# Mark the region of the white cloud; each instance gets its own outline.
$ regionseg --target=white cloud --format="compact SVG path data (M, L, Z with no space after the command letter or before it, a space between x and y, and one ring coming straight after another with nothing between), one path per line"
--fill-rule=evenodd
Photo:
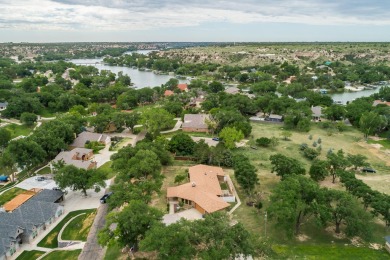
M196 0L184 2L177 0L158 1L144 0L123 1L119 0L106 1L102 0L87 0L83 1L71 0L52 1L48 0L0 0L0 28L4 28L24 30L74 30L78 31L87 30L97 31L118 30L138 30L175 27L194 26L204 23L211 22L245 23L258 22L273 22L296 23L319 25L390 25L390 16L386 8L388 4L380 8L381 0L370 2L369 13L365 12L364 1L356 1L330 0L326 1L314 0L310 1L298 0L283 1L279 0L265 0L261 1L251 0L234 1L222 0L209 1L205 0Z

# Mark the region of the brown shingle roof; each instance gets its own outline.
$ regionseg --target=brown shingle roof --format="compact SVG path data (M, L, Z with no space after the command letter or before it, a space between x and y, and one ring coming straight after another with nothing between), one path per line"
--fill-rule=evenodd
M71 146L76 147L84 147L87 141L91 141L104 142L104 144L109 136L104 134L94 133L83 131L85 132L80 133L78 136L71 145Z
M209 119L209 115L205 114L185 114L184 117L184 123L182 124L182 128L193 128L204 129L208 129L208 127L206 123L205 122L206 119Z
M193 201L209 213L211 213L225 208L229 206L229 204L221 199L219 196L223 194L218 180L218 176L224 176L222 168L204 165L200 164L189 168L190 182L179 186L173 187L169 187L167 190L167 198L176 197L181 198Z

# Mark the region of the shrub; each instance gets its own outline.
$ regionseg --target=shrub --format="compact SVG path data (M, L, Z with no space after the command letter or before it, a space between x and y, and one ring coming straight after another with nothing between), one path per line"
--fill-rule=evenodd
M318 138L317 143L320 144L321 144L322 141L321 138Z
M256 139L256 142L258 146L267 147L269 147L271 143L271 139L265 137L261 137L261 138Z
M308 144L307 143L303 143L301 144L299 149L302 151L303 151L308 148Z
M314 160L315 158L319 156L319 152L316 150L312 148L307 148L304 150L303 151L304 156L310 160Z
M312 147L317 147L317 142L315 140L312 145L314 146Z
M313 138L312 134L311 136L310 134L308 137L309 140L312 140Z

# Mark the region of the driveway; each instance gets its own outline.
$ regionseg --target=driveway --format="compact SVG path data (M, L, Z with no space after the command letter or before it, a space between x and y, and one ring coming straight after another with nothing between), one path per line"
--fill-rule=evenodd
M162 134L167 133L178 131L180 129L183 122L182 122L181 118L176 118L173 120L177 120L177 121L173 129L164 131L161 131Z
M162 222L167 225L174 223L175 223L181 219L182 218L189 220L196 220L201 219L203 218L201 213L195 209L193 208L186 210L177 213L171 214L167 214L163 216L163 218Z

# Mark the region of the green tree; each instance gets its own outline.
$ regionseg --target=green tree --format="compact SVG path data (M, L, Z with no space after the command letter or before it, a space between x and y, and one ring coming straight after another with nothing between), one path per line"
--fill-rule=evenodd
M33 113L25 112L23 112L20 117L20 121L27 126L31 126L35 124L33 123L36 123L37 119L37 115Z
M288 157L281 154L275 154L270 156L270 160L272 165L272 172L276 172L276 175L281 177L282 180L286 178L288 176L294 174L299 174L303 175L305 174L305 170L301 162L293 158Z
M336 153L328 153L327 157L328 169L330 173L332 176L332 182L335 183L335 181L340 172L345 170L347 167L351 165L347 158L346 158L342 149L341 149Z
M19 168L30 168L36 166L45 161L46 156L46 152L42 148L42 147L35 142L29 138L23 138L10 142L4 152L5 154L8 153L15 159L15 163L17 164Z
M224 145L229 149L232 149L236 147L235 142L237 142L244 138L244 134L239 130L235 130L237 129L233 127L226 127L224 128L223 128L219 135L219 136L223 141Z
M324 112L327 118L333 121L340 120L344 118L346 114L346 110L343 106L335 104L332 105L326 109L325 108L325 112Z
M311 178L315 181L321 181L325 179L325 177L329 175L328 168L328 161L314 160L310 168L309 173Z
M59 188L63 189L68 187L74 190L81 190L84 195L87 196L87 190L94 188L95 192L98 192L107 185L105 182L106 177L104 173L95 169L90 169L88 170L84 169L80 169L72 165L66 165L56 170L54 177L55 182L58 184Z
M270 198L270 205L268 209L269 215L271 219L275 219L277 227L285 231L288 236L297 235L299 234L301 226L305 224L309 219L317 213L321 204L318 199L319 187L317 183L310 179L300 175L293 175L287 177L282 181L277 184Z
M384 127L386 127L387 123L388 123L386 117L382 116L375 112L365 112L360 116L359 126L361 130L364 134L365 139L367 139L369 135L377 133L380 130Z
M293 134L289 131L282 131L280 135L282 136L285 141L288 141L289 139L292 135Z
M347 159L354 168L356 171L358 167L366 167L370 165L366 162L367 158L366 156L359 154L354 155L352 154L348 154L347 157Z
M194 147L194 150L193 155L198 163L209 163L210 149L209 145L206 143L204 139L202 139L196 143Z
M0 151L1 151L6 148L6 147L8 143L11 139L11 133L8 129L4 128L0 128Z
M352 236L359 236L366 239L372 237L372 227L370 224L372 217L369 213L364 210L359 202L353 196L348 194L347 192L335 190L327 190L325 196L328 202L326 207L329 211L331 220L335 225L335 233L341 233L340 227L343 223L345 226L345 231L347 235Z
M208 87L212 93L217 93L224 90L224 88L222 84L222 83L215 81L214 81L210 83Z
M244 257L255 254L251 236L241 223L231 226L228 216L225 214L217 212L206 216L204 220L194 220L196 221L180 220L179 222L166 226L161 224L157 225L153 225L151 229L147 232L145 238L140 244L141 250L150 251L156 251L158 255L158 259L213 259L220 260L224 259L235 258L239 256Z
M171 127L174 116L168 112L164 109L160 108L151 108L143 111L141 118L141 123L153 137L155 137L159 135L161 131L170 127Z
M236 160L234 164L234 174L237 181L245 192L248 194L251 194L255 187L255 186L259 184L259 179L256 172L256 168L248 161L250 160Z
M156 225L161 221L163 214L159 210L148 205L142 201L136 200L131 200L123 210L119 212L111 212L107 217L106 223L103 229L98 233L98 240L101 245L107 245L111 241L115 240L119 242L120 245L134 247L144 238L146 232L155 225ZM110 227L112 224L116 224L115 230L111 231Z
M256 144L259 146L265 147L269 147L271 143L271 139L265 137L261 137L261 138L256 139Z
M179 133L174 135L171 139L169 143L169 150L177 155L182 156L186 156L193 155L194 151L195 144L196 144L188 134L183 133Z

